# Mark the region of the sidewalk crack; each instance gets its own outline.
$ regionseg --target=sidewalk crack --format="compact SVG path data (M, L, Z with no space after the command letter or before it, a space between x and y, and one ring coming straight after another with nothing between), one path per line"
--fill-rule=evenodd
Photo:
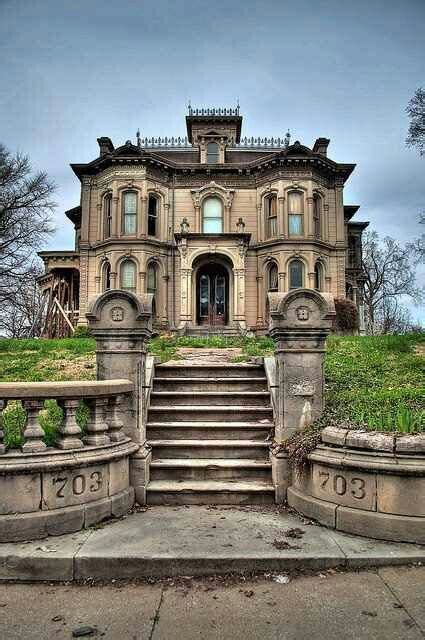
M161 589L161 593L157 608L156 609L150 634L149 636L149 640L152 640L155 629L160 617L159 614L161 606L163 601L164 595L164 588L162 585Z
M425 631L416 620L398 596L392 587L386 582L384 578L378 569L378 575L385 586L389 590L391 594L400 606L400 607L410 619L414 625L419 631L422 637L425 638Z

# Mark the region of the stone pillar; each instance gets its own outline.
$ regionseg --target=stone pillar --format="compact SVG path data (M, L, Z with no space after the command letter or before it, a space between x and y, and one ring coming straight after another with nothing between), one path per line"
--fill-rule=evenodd
M292 434L307 427L320 417L323 410L323 396L324 380L323 365L326 339L330 332L335 314L333 296L308 289L298 289L285 293L269 293L270 319L270 334L276 343L275 358L275 382L277 393L275 413L275 435L271 450L271 456L276 492L276 499L279 503L285 499L289 475L287 460L283 445Z
M314 230L313 209L314 201L313 197L307 197L307 228L305 231L305 235L308 235L309 239L314 237Z
M287 231L285 221L285 214L284 209L285 197L279 197L278 200L278 234L281 239L287 237Z
M147 236L147 225L148 203L148 197L145 195L140 198L141 207L139 232L139 236L144 240Z
M118 206L119 200L118 196L112 196L112 237L117 238L120 234L120 219L119 210Z
M139 449L132 457L130 469L131 484L135 487L136 499L139 504L146 504L146 488L149 478L149 468L151 453L146 441L146 416L147 412L146 395L146 342L152 333L152 294L136 295L130 292L117 289L107 291L91 300L86 315L91 333L96 340L97 380L130 379L135 385L134 391L127 401L127 407L123 401L123 428L127 436L140 445Z

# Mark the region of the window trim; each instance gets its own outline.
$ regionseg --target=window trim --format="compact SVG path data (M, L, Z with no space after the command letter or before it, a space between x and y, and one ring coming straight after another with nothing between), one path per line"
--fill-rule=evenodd
M120 282L120 289L131 292L136 293L137 291L137 264L132 258L126 258L121 261L120 266L119 272ZM134 268L134 287L123 287L123 277L124 269L126 264L132 264Z
M121 193L122 200L121 211L122 223L121 227L122 235L132 237L136 237L138 230L138 211L139 207L138 200L138 192L133 189L126 189ZM135 214L126 214L125 207L126 194L134 194L136 198L135 203L136 201L136 207ZM126 224L126 216L130 216L135 217L135 229L134 233L126 233L125 228Z
M303 261L299 258L294 258L289 261L288 266L288 287L290 291L295 290L300 288L304 288L305 282L305 265ZM291 267L296 263L297 263L301 265L301 285L299 286L292 286L291 277Z
M206 234L212 233L213 234L224 234L224 204L222 199L219 195L215 194L209 194L203 198L201 205L201 233ZM219 220L221 223L221 230L213 232L206 231L204 230L205 218L204 214L205 204L209 200L216 200L220 203L221 209L221 217L210 217L206 218L209 221L214 221Z

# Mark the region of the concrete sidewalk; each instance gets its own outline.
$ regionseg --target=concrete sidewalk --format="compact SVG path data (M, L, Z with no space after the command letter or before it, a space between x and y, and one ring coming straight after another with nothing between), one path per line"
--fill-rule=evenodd
M94 579L104 580L185 575L195 576L212 574L274 572L297 570L320 570L337 567L364 568L375 566L425 563L425 547L405 544L393 544L347 535L332 531L275 507L200 506L152 507L96 528L73 534L26 543L0 544L0 580L35 580L64 581Z
M119 584L98 586L73 584L65 585L33 584L0 584L0 638L10 640L69 640L73 637L100 638L107 640L228 640L307 640L419 640L425 638L425 568L387 567L360 573L341 573L332 569L314 576L293 577L287 584L278 584L271 578L251 581L219 581L211 578L162 581L154 584Z

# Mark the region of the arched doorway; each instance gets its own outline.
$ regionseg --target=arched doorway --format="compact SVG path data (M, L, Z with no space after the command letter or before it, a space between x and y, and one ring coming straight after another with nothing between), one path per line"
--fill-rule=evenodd
M201 325L218 326L223 326L228 323L229 313L229 279L227 269L222 265L218 263L209 263L199 268L197 273L196 284L196 314L197 324Z

